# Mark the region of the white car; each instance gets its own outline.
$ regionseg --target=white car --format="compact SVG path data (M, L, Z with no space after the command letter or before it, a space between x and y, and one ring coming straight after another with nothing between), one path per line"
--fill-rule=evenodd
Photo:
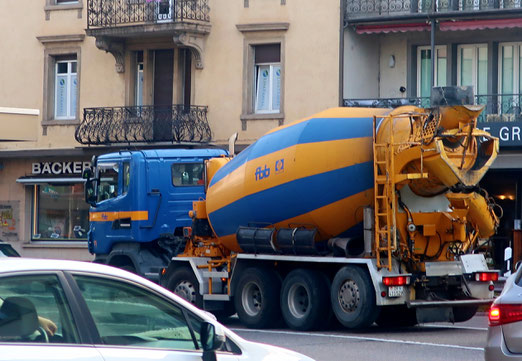
M299 353L273 346L247 341L221 325L210 315L163 288L138 276L116 268L92 263L72 261L14 258L1 258L0 263L0 360L65 360L100 361L167 360L185 361L202 360L240 361L245 360L261 360L308 361L312 359Z

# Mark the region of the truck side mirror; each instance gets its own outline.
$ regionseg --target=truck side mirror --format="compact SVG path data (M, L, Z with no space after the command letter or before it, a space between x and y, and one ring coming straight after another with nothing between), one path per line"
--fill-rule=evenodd
M216 361L216 355L215 351L221 348L221 346L225 343L226 337L223 329L218 325L213 324L208 322L203 322L201 326L200 334L201 342L203 350L203 361Z
M93 172L91 168L85 168L82 173L82 178L86 180L90 180L93 176Z

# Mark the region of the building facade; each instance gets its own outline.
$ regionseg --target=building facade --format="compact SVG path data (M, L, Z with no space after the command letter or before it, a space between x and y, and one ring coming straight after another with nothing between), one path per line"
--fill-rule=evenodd
M342 103L340 45L343 32L342 2L335 0L318 2L313 0L35 0L22 4L19 0L2 0L0 4L0 50L0 122L2 129L0 140L0 239L11 242L23 256L91 260L92 256L87 252L88 206L83 200L82 170L90 164L92 156L122 149L163 148L167 147L226 146L231 135L238 132L237 145L242 148L276 126Z
M346 0L344 12L345 27L344 38L344 69L343 92L346 105L379 106L385 107L406 104L429 106L432 81L434 86L472 86L474 90L475 104L483 104L485 108L479 119L478 125L500 138L500 154L490 171L480 183L504 210L498 233L491 244L484 246L491 251L491 261L496 267L507 270L507 264L504 260L504 251L509 246L513 248L513 261L522 259L520 222L522 211L522 199L520 175L522 170L522 140L520 132L522 125L521 101L522 97L522 10L520 2L509 0Z

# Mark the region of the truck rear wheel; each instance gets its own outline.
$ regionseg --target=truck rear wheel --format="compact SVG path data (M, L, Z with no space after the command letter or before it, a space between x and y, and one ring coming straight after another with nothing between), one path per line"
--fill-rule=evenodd
M281 295L281 309L284 320L290 328L297 330L305 331L324 328L330 323L331 314L329 304L329 288L326 277L316 271L304 269L296 269L289 273L286 277L283 283Z
M366 271L359 267L355 266L345 266L338 271L333 280L331 288L331 299L332 309L337 319L344 327L353 329L369 327L377 318L379 311L376 305L375 292L370 277Z
M181 297L196 306L201 308L203 305L203 300L201 295L199 291L199 284L191 268L185 267L179 267L173 271L169 278L167 282L167 289Z
M266 269L252 267L244 270L238 281L235 292L234 301L236 311L241 322L246 326L250 328L266 328L275 325L280 318L280 305L279 301L281 285L280 279L274 271Z

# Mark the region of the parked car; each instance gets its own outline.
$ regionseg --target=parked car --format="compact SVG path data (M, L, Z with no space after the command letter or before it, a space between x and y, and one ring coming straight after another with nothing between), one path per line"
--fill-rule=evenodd
M310 361L310 357L274 346L256 343L245 340L217 322L211 314L201 310L165 289L134 274L111 267L92 263L73 261L14 258L2 258L0 264L0 360L64 360L121 361L146 360L219 360L223 361L260 360Z
M485 349L485 361L496 361L507 360L514 361L518 360L522 361L522 267L518 267L516 272L507 278L503 289L500 295L493 303L489 311L489 325L488 330L487 345Z
M4 242L0 240L0 258L5 257L20 257L19 253L14 249L10 243Z

